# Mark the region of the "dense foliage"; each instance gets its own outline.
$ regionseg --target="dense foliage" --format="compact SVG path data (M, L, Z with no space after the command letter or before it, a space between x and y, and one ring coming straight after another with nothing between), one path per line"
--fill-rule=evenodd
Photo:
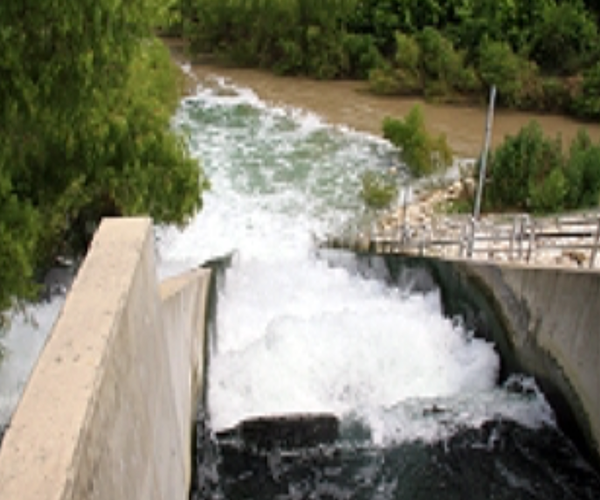
M228 0L180 0L183 28L195 51L216 53L240 64L263 67L287 74L305 74L320 78L352 77L369 78L372 91L390 94L418 94L440 101L484 100L490 84L498 85L500 104L521 109L566 112L590 119L600 118L596 93L598 72L591 69L600 63L600 37L598 31L598 8L595 2L579 0Z
M427 132L422 111L419 106L415 106L404 119L400 120L392 118L385 118L383 125L383 133L385 138L400 149L400 156L414 177L425 176L443 170L452 164L453 155L444 135L433 137Z
M79 252L83 250L100 217L106 215L150 214L159 222L181 223L199 208L206 183L196 162L189 157L184 142L170 131L170 118L178 99L177 74L163 45L151 37L156 0L125 2L110 0L84 0L65 2L26 2L6 0L0 3L0 178L0 310L8 306L13 295L22 296L31 291L29 278L60 252Z
M532 122L516 135L507 137L503 144L496 149L490 159L486 186L485 203L487 210L532 211L538 213L552 213L567 209L578 209L598 206L600 199L600 145L594 145L583 130L572 143L567 154L564 154L560 139L550 139L544 136L537 122Z
M376 53L369 54L370 48L367 40L346 37L346 23L355 4L355 0L236 0L225 2L221 0L182 0L182 11L184 15L185 31L190 39L193 50L226 54L238 64L271 68L280 73L292 74L303 73L322 78L333 78L346 73L352 65L358 73L364 65L373 63L368 58L378 58ZM348 57L352 53L353 61Z

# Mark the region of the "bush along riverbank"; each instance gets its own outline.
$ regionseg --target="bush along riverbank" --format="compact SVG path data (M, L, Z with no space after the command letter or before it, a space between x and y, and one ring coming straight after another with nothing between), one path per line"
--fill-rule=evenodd
M420 95L437 102L483 103L491 84L498 86L500 105L521 110L565 113L587 120L600 119L600 40L598 28L598 14L600 10L594 2L579 0L425 0L235 0L228 2L217 0L181 0L175 26L190 42L192 52L217 54L237 65L265 68L281 74L309 76L322 79L345 78L367 79L371 90L376 93L398 95Z
M50 267L56 256L83 254L101 216L149 214L159 223L182 223L199 209L207 183L197 162L190 157L183 139L171 131L170 120L179 100L178 71L171 61L167 50L153 35L156 0L143 0L115 5L111 0L71 3L68 8L57 4L38 3L24 7L18 2L2 2L0 6L0 123L0 311L6 310L17 298L35 297L34 275Z
M581 129L575 139L565 148L560 137L550 138L545 135L537 122L532 121L515 135L510 135L489 155L489 166L486 172L483 210L489 212L518 212L542 214L597 208L600 204L600 143L594 144L585 130ZM430 176L445 171L453 162L452 152L444 136L434 137L426 130L421 107L415 106L404 119L386 118L383 123L383 134L398 150L399 159L413 179ZM367 206L378 209L388 207L398 195L395 177L369 172L363 180L361 195ZM462 171L461 190L452 185L451 202L445 204L444 210L463 212L472 211L474 204L475 187L480 176L480 162L476 162L475 168Z

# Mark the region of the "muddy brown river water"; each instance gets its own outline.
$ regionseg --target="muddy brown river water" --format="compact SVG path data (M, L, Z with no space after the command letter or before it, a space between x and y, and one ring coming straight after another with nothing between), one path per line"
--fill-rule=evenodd
M428 128L433 132L446 134L452 147L457 154L472 157L479 155L483 144L486 106L473 107L450 105L439 105L425 102L421 99L376 96L368 92L366 83L358 81L320 81L299 77L282 77L260 70L230 67L202 61L192 64L193 73L201 81L216 75L226 78L238 85L253 89L261 99L276 105L287 105L312 111L334 124L346 125L357 130L379 135L383 119L388 116L404 117L416 103L422 106ZM499 145L507 135L513 135L532 120L536 120L549 137L561 136L567 146L581 128L585 128L594 142L600 141L600 124L580 122L565 116L517 112L498 108L495 115L492 142L493 147ZM189 61L180 42L168 41L173 54L179 62Z

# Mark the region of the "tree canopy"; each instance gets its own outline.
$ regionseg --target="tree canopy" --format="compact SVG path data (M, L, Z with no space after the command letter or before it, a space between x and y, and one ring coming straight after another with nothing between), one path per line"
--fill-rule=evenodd
M150 214L159 223L182 223L201 207L201 194L207 183L196 161L190 158L184 140L170 129L170 119L178 100L177 73L164 46L152 36L156 0L69 0L61 2L54 0L3 0L0 4L0 118L0 310L6 308L14 295L22 296L31 290L30 277L60 252L81 252L102 215Z
M589 89L595 87L600 64L600 36L598 30L598 6L590 0L230 0L180 0L183 34L191 40L193 50L218 54L238 64L263 67L287 74L304 74L318 78L368 78L372 92L392 94L420 94L437 101L485 101L490 83L497 85L501 105L522 109L567 113L588 119L599 119L597 97L589 94Z

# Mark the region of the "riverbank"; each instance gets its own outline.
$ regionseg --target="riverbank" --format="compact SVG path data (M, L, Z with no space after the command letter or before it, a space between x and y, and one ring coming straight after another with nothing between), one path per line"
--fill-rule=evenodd
M365 83L356 81L320 81L299 77L282 77L260 70L232 67L218 63L208 58L191 62L186 52L185 43L176 39L164 39L175 60L179 65L186 65L189 78L187 92L192 93L198 84L214 86L216 77L224 78L235 85L251 88L264 102L281 106L289 106L314 112L329 122L374 135L381 136L381 123L386 116L403 116L416 104L423 106L428 128L435 133L445 133L457 156L468 159L477 157L480 153L487 110L483 107L479 108L429 104L419 99L384 98L367 93ZM413 227L426 226L457 203L464 204L466 199L473 199L475 188L474 182L471 178L455 179L456 175L452 180L438 184L434 182L416 186L412 193L414 197L406 209L400 208L384 214L379 218L378 231L397 235L399 226L405 223ZM600 142L600 125L579 122L568 117L498 110L495 116L492 147L498 146L507 135L514 135L532 120L536 120L547 136L561 136L566 147L571 142L581 128L585 127L593 142ZM536 253L536 263L547 266L579 267L585 264L587 257L580 252L572 252L569 246L564 251L540 250ZM490 252L488 259L502 257L496 252ZM579 241L569 241L569 245L575 243L587 243Z
M251 88L262 99L270 103L304 109L316 113L331 123L350 127L359 131L381 136L382 121L387 116L404 117L416 103L423 107L427 127L435 134L445 133L455 153L460 156L475 158L479 155L482 147L486 112L485 107L474 107L432 104L416 98L381 97L368 93L366 81L324 81L298 77L282 77L260 70L230 67L216 62L210 58L190 60L184 44L181 40L165 38L164 42L169 48L174 59L180 64L191 63L190 68L198 83L205 82L216 76L224 77L237 85ZM538 122L548 137L562 136L563 144L568 145L581 128L585 128L594 142L600 141L600 124L585 123L563 116L518 112L506 110L496 110L491 147L499 146L507 135L513 135L533 119Z

